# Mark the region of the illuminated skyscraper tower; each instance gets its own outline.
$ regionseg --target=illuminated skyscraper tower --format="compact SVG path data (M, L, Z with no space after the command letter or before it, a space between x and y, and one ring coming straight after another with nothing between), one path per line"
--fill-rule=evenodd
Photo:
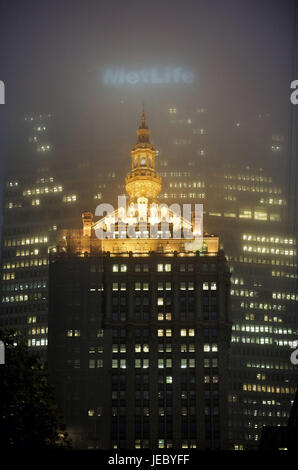
M90 212L83 213L83 230L61 230L58 239L58 252L51 257L50 270L49 362L53 379L56 383L61 407L64 412L69 432L76 446L107 449L128 448L176 448L222 449L227 447L227 372L231 325L229 317L229 272L224 255L218 248L219 240L214 236L205 236L201 251L189 239L172 237L176 225L183 222L171 209L164 215L161 208L157 208L154 216L146 210L149 202L154 202L161 189L161 180L155 173L155 149L149 140L149 132L143 111L136 145L131 149L132 169L126 180L126 187L130 198L126 210L118 210L94 223ZM137 203L138 219L134 238L122 235L123 224L129 224L132 203ZM95 236L100 228L111 236L100 240ZM148 223L154 223L157 229L153 238L148 230ZM169 227L165 232L162 227L163 218L168 219Z

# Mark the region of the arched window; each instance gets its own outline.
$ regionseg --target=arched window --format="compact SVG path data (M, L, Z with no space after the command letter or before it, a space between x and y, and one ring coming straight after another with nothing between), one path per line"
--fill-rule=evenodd
M141 166L146 166L146 159L147 158L143 157L141 159Z

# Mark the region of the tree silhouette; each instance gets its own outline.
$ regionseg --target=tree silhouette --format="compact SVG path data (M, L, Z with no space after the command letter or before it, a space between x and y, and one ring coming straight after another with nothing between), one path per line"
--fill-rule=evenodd
M47 367L37 354L32 354L27 347L23 333L17 330L10 329L8 330L0 330L0 339L5 343L5 365L0 365L0 448L31 448L38 449L56 447L71 447L56 403L55 390L49 381Z

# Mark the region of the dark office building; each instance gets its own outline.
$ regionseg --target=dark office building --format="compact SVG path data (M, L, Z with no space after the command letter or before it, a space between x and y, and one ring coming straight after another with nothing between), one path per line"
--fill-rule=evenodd
M149 237L149 215L144 227L144 213L148 214L147 208L156 198L161 189L161 179L155 172L156 150L149 140L149 130L143 113L137 141L131 152L132 168L126 180L126 189L129 195L129 208L134 202L143 213L137 225L135 239L124 236L120 229L120 211L116 210L112 237L99 240L96 235L100 226L105 227L110 234L108 216L93 223L91 213L83 212L83 229L60 231L57 252L52 254L50 262L49 363L71 438L77 447L110 449L115 448L176 448L227 449L227 426L228 420L227 401L228 357L231 329L229 301L230 295L230 274L217 237L205 234L200 249L195 239L174 238L175 213L169 209L169 229L166 237L162 229L162 209L155 215L156 238ZM121 216L121 222L127 220Z

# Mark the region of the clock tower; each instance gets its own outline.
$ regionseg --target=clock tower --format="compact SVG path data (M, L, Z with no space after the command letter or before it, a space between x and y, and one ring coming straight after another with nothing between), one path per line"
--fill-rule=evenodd
M138 141L133 147L131 153L131 173L125 178L126 190L129 196L131 202L148 204L156 201L156 199L161 190L162 184L162 180L156 173L155 167L156 161L156 150L150 141L150 131L146 123L146 119L143 104L143 109L141 119L141 123L137 131Z

